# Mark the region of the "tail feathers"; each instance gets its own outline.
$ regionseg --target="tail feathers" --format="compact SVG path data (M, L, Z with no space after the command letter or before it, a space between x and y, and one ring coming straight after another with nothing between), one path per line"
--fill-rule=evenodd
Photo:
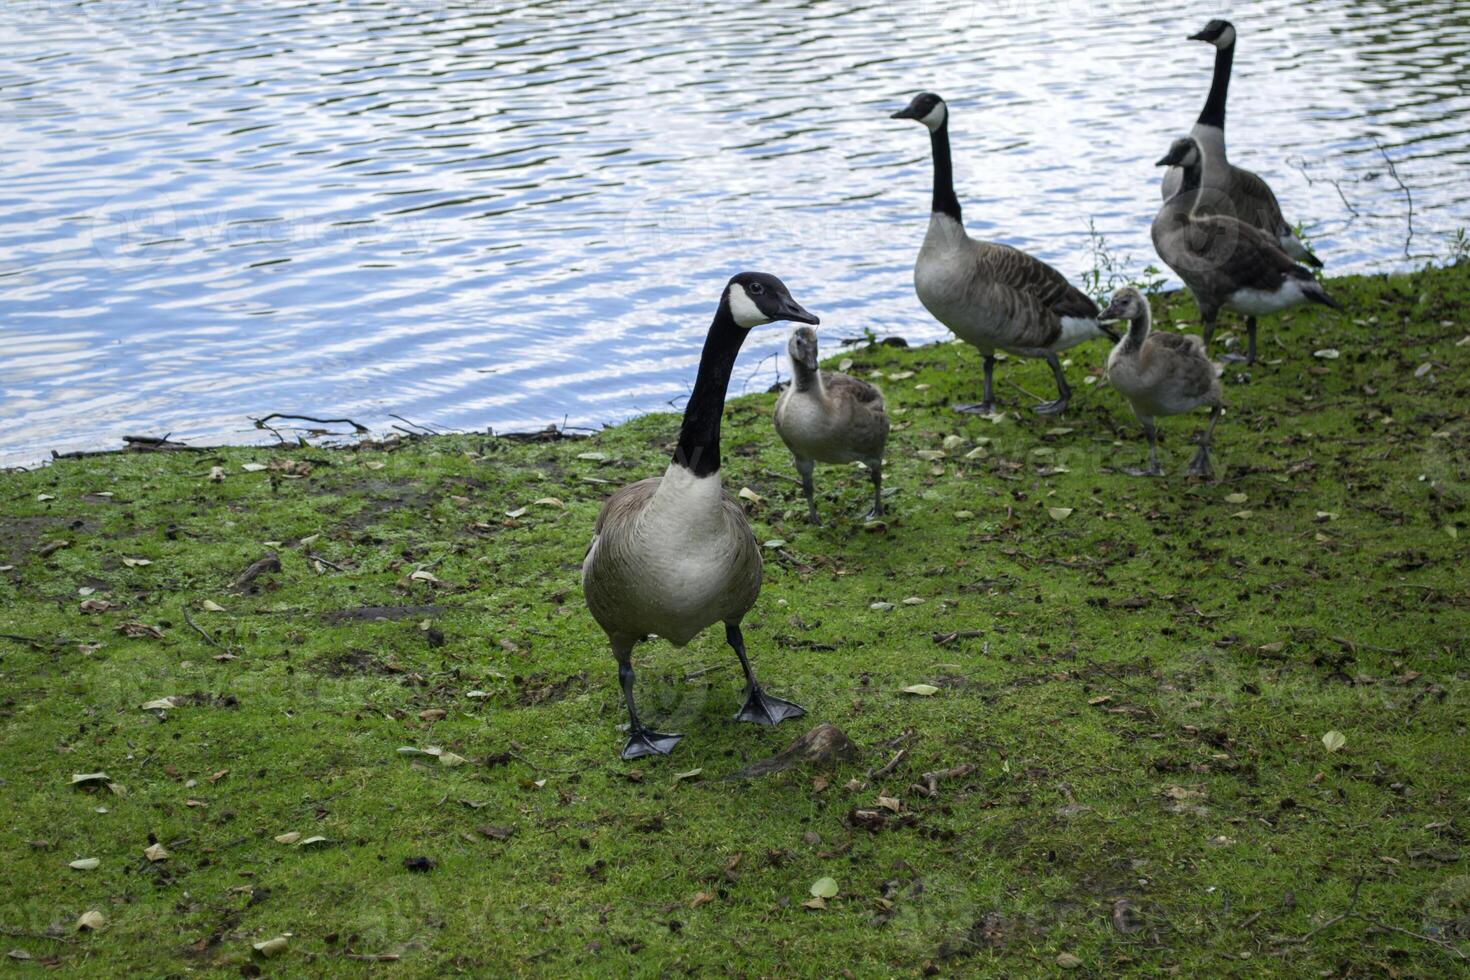
M1280 235L1280 243L1284 251L1295 260L1313 268L1322 268L1324 263L1289 229L1283 229Z

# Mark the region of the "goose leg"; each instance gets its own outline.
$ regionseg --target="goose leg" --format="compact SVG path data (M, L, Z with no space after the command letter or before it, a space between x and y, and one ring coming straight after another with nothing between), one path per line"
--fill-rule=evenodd
M796 467L801 478L804 497L808 505L808 520L811 524L820 525L821 521L814 502L814 483L813 478L814 460L800 457L794 457Z
M983 401L978 404L960 404L955 406L956 411L964 413L988 415L994 413L993 380L993 374L996 360L993 354L985 354L983 362Z
M866 462L873 485L874 499L873 508L866 517L867 520L874 520L880 518L885 514L882 499L882 485L881 458Z
M629 760L649 755L668 755L683 737L681 733L662 733L644 727L638 717L635 706L634 689L635 674L631 664L632 642L613 639L613 653L618 662L619 677L629 717L629 738L621 752L621 759Z
M1247 354L1243 355L1233 352L1222 355L1222 360L1228 362L1254 364L1256 359L1256 344L1257 322L1255 316L1248 316L1246 320L1247 336Z
M1064 412L1070 400L1071 393L1058 357L1054 352L1047 352L1046 359L1053 372L1058 390L1058 396L1056 400L1037 405L1034 410L1037 414L1046 416L1059 415Z
M1157 430L1152 417L1139 417L1144 428L1149 444L1149 464L1147 468L1127 468L1123 471L1130 475L1155 477L1165 475L1160 463L1157 450Z
M1203 320L1202 339L1207 350L1211 342L1216 325L1215 314L1212 313L1203 315Z
M742 634L738 623L726 623L726 633L727 641L737 654L746 677L746 701L733 720L769 725L775 725L789 718L799 717L807 713L801 706L781 698L766 694L761 688L748 661Z
M1214 475L1210 454L1213 430L1222 413L1222 407L1217 405L1212 407L1211 416L1206 430L1200 440L1199 448L1189 467L1189 475L1206 479L1212 479Z

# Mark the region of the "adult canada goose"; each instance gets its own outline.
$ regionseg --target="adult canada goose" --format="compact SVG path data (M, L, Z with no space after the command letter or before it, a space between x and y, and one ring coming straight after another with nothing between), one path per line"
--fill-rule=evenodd
M1256 356L1257 316L1281 312L1306 301L1341 309L1307 269L1296 264L1267 233L1228 215L1199 213L1198 203L1202 192L1203 155L1199 145L1191 136L1176 140L1158 166L1179 166L1184 174L1180 190L1163 205L1152 223L1152 238L1159 257L1182 278L1195 296L1203 317L1205 345L1210 344L1219 310L1227 307L1247 316L1248 346L1247 362L1254 363Z
M800 705L763 693L747 658L739 623L756 602L763 578L760 551L742 509L721 487L720 424L727 387L738 352L750 328L780 319L816 325L818 319L797 304L778 277L747 271L729 280L707 335L693 391L688 400L676 449L665 474L627 485L608 498L599 515L583 567L583 586L588 609L607 635L615 658L629 717L629 738L621 754L624 759L670 752L683 735L653 731L642 724L636 712L631 654L635 643L654 633L682 647L711 624L724 622L727 640L739 659L746 677L746 701L735 720L772 724L805 714Z
M1117 337L1097 321L1098 306L1051 266L1011 246L974 240L966 234L953 184L947 105L939 95L925 92L915 96L906 108L893 114L893 118L918 120L930 131L934 166L932 210L928 229L915 266L915 288L920 301L933 316L963 340L979 349L984 358L983 401L977 405L959 405L956 410L988 414L994 410L993 375L996 350L1034 358L1044 358L1052 368L1059 394L1057 400L1036 406L1035 411L1045 415L1060 414L1066 407L1071 395L1057 353L1097 336Z
M882 516L881 475L882 455L890 427L881 392L868 382L838 373L824 373L819 369L817 333L804 325L793 330L788 346L794 377L777 401L774 417L775 429L792 453L802 482L812 524L820 523L814 500L813 470L815 462L842 463L861 461L867 468L873 484L874 502L869 518Z
M1149 444L1149 468L1126 470L1133 475L1163 476L1157 452L1156 417L1185 414L1205 404L1211 407L1210 421L1189 469L1191 475L1209 478L1213 476L1209 453L1214 428L1224 408L1220 381L1199 337L1151 331L1152 317L1148 300L1134 287L1126 287L1115 294L1101 319L1129 321L1128 332L1112 351L1107 362L1108 381L1128 399L1147 436Z
M1199 144L1212 165L1218 164L1218 169L1205 174L1205 184L1210 192L1202 202L1202 211L1232 215L1274 236L1288 255L1315 268L1323 264L1301 241L1283 215L1278 200L1267 183L1255 173L1229 164L1224 135L1227 96L1231 77L1237 33L1231 22L1217 19L1209 22L1204 29L1188 39L1210 43L1216 48L1213 80L1206 103L1190 134ZM1182 185L1183 175L1180 169L1172 169L1166 173L1161 190L1165 201L1174 196Z

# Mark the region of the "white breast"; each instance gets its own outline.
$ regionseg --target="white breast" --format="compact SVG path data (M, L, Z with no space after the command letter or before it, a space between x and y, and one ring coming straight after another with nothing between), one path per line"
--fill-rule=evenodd
M1273 291L1253 289L1240 289L1230 295L1227 305L1239 312L1254 316L1273 314L1299 304L1307 299L1300 283L1289 277L1279 288Z

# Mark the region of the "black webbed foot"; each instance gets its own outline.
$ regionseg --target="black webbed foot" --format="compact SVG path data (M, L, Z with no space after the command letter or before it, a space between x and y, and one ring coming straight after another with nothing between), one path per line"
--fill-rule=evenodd
M1207 447L1201 446L1191 462L1188 471L1189 476L1205 479L1213 479L1214 473L1210 454Z
M989 415L994 413L996 404L992 401L988 402L966 404L957 404L952 407L954 411L966 414L970 414Z
M767 725L775 725L785 720L800 717L806 714L805 709L793 702L765 693L759 686L749 690L745 704L733 720L740 722L748 722Z
M663 733L644 728L630 729L629 738L621 752L621 759L630 760L650 755L668 755L683 737L682 733Z
M1036 414L1044 416L1053 416L1062 414L1067 408L1069 403L1069 399L1058 399L1056 400L1042 403L1035 406L1033 410Z

